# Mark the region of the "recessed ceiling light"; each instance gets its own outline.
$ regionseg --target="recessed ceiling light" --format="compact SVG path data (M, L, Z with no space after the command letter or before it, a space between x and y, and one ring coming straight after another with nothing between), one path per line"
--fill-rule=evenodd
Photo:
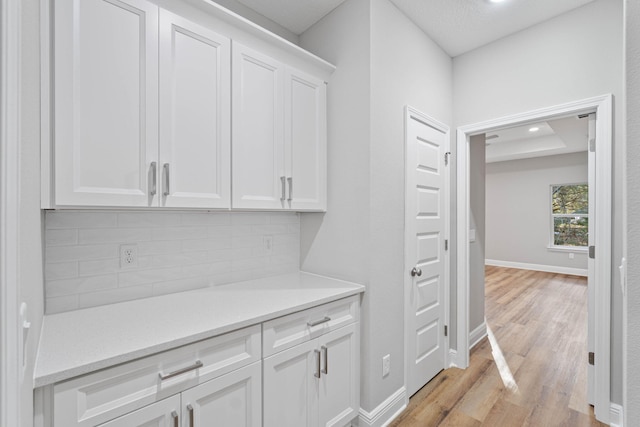
M489 0L490 3L500 3L506 0Z
M539 127L531 127L529 130L529 132L535 132L539 131Z

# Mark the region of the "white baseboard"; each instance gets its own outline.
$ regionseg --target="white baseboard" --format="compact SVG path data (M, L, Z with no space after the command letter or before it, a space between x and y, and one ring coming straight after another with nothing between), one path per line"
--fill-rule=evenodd
M487 330L486 319L483 323L470 332L469 337L469 348L470 350L476 345L485 337L487 336Z
M406 403L408 399L406 395L406 390L404 386L395 392L379 405L370 412L366 411L360 407L358 422L358 427L384 427L391 423L406 407Z
M624 427L623 418L623 414L624 414L622 406L617 404L611 403L610 406L610 427Z
M581 276L588 277L588 269L582 269L565 267L523 263L497 260L485 259L485 265L530 270L539 271L562 274Z
M459 367L457 359L457 351L453 349L449 349L449 352L448 367Z

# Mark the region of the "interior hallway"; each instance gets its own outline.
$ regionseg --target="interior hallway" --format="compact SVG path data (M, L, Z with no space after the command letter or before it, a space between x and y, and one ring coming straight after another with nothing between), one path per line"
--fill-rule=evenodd
M546 426L605 426L595 419L592 408L586 402L587 380L587 282L586 278L550 273L486 266L486 315L489 337L482 340L471 352L470 365L467 371L453 368L443 371L412 397L408 407L390 426L394 427L471 426ZM494 341L494 352L490 341Z

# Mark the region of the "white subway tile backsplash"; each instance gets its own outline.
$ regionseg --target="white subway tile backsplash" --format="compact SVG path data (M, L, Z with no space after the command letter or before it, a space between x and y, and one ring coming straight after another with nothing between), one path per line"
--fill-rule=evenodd
M78 277L78 262L63 262L61 263L54 263L46 264L45 269L45 273L46 277L52 280L64 279Z
M81 245L71 246L49 247L45 248L45 258L47 263L51 262L76 261L110 258L118 257L118 245L113 244L109 245Z
M79 234L78 239L80 244L118 243L145 241L151 240L151 229L147 228L105 228L103 229L87 229L79 230Z
M72 229L50 229L45 231L47 246L56 246L73 245L78 243L78 230Z
M117 213L89 212L78 212L56 211L50 211L46 213L46 223L45 225L47 229L68 228L74 229L83 228L91 228L114 227L117 225Z
M299 214L283 212L148 212L46 211L45 216L45 278L46 310L48 314L223 284L298 271L299 267ZM119 249L121 244L136 244L138 249L138 265L134 267L120 268ZM264 236L271 236L273 245L270 251L265 247Z
M90 276L69 279L65 279L48 281L46 284L47 297L78 294L83 293L113 288L116 288L118 284L118 279L116 274L112 274L108 275Z

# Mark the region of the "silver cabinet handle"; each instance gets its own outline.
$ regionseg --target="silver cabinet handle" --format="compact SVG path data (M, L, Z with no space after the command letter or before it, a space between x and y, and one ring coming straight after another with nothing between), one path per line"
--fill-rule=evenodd
M283 203L285 199L286 183L286 178L285 176L281 176L280 178L281 182L281 200Z
M414 267L411 271L411 276L413 277L418 276L418 277L422 275L422 270L420 268Z
M314 374L314 375L316 378L320 378L321 376L321 360L320 362L321 357L321 353L318 349L314 350L314 351L316 358L316 371Z
M160 380L164 380L177 376L181 375L190 371L198 369L202 367L203 363L199 360L192 365L175 371L168 374L165 374L159 373L159 376Z
M150 186L150 194L151 196L155 196L157 192L157 163L155 162L151 162L150 169L151 167L151 174L152 174Z
M325 316L324 318L319 320L309 322L306 324L310 327L313 327L319 325L323 323L329 322L331 319L332 318L328 317Z
M179 427L179 417L176 411L172 411L171 414L171 415L173 422L174 427Z
M164 178L163 191L163 195L167 197L170 193L170 184L169 175L170 171L169 167L169 163L165 163L163 166L163 174Z
M287 179L289 186L289 195L287 200L290 202L292 201L292 177L288 177Z
M187 409L189 413L189 417L190 427L194 427L194 409L192 405L191 404L187 404Z
M324 362L324 367L321 372L326 375L327 373L328 375L328 349L326 346L322 346L321 349L323 354Z

